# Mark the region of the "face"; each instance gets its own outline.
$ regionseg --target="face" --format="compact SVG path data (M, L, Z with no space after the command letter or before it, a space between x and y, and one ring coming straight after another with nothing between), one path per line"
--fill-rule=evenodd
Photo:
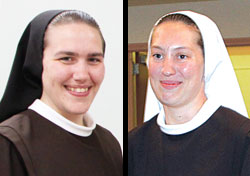
M45 35L45 41L46 45L43 54L43 71L42 76L43 90L41 100L65 117L72 121L75 121L75 119L83 116L88 110L103 80L105 71L101 37L98 30L86 24L80 23L73 23L71 24L62 24L48 28Z
M156 27L152 36L151 47L151 53L149 61L149 75L152 87L157 97L162 104L169 107L179 107L187 105L193 102L201 101L205 98L204 87L204 82L203 78L204 68L204 61L201 47L198 44L199 34L196 28L192 26L184 24L183 22L164 22Z

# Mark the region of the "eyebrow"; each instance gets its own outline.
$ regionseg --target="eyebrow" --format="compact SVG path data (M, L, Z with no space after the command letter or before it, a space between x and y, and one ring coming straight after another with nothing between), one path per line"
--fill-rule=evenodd
M75 52L69 51L60 51L56 53L55 56L65 55L70 56L74 56L75 57L79 56L79 54ZM104 57L104 54L101 52L92 52L94 53L90 53L86 56L91 57L99 56Z
M173 48L175 50L188 49L190 48L182 46L178 46ZM162 50L163 52L165 49L157 45L154 45L150 48L154 49L153 48Z
M99 56L104 57L104 54L102 53L97 53L99 52L95 53L91 53L87 55L90 57L92 57Z
M160 49L161 50L165 50L161 47L156 45L154 45L150 48Z
M80 55L74 52L68 51L60 51L56 53L55 56L65 55L70 56L78 56Z

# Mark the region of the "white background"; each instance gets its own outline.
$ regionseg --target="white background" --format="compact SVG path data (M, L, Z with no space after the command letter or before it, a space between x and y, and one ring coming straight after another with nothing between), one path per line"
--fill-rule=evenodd
M75 9L85 11L95 18L99 25L106 41L105 63L106 71L104 80L100 89L89 111L91 115L97 123L106 128L109 129L118 140L122 147L123 143L123 66L123 0L40 0L0 0L0 23L1 21L0 31L0 97L2 97L8 78L19 40L23 32L27 25L35 16L44 11L54 9Z

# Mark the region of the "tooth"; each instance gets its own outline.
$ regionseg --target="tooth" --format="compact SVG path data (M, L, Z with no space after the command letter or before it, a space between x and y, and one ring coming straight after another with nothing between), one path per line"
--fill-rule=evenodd
M70 91L81 93L88 91L88 88L69 88Z

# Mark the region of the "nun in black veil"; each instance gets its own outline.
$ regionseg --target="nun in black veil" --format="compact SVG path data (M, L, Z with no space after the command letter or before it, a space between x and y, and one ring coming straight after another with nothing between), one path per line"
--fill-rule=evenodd
M40 14L31 21L25 30L18 45L16 54L7 86L0 104L0 146L1 150L0 155L0 173L5 176L14 175L23 176L32 175L61 176L65 175L77 176L82 175L115 176L122 175L122 156L119 143L109 131L98 125L86 114L103 80L105 69L104 64L105 42L99 27L95 20L85 12L72 10L51 10Z

